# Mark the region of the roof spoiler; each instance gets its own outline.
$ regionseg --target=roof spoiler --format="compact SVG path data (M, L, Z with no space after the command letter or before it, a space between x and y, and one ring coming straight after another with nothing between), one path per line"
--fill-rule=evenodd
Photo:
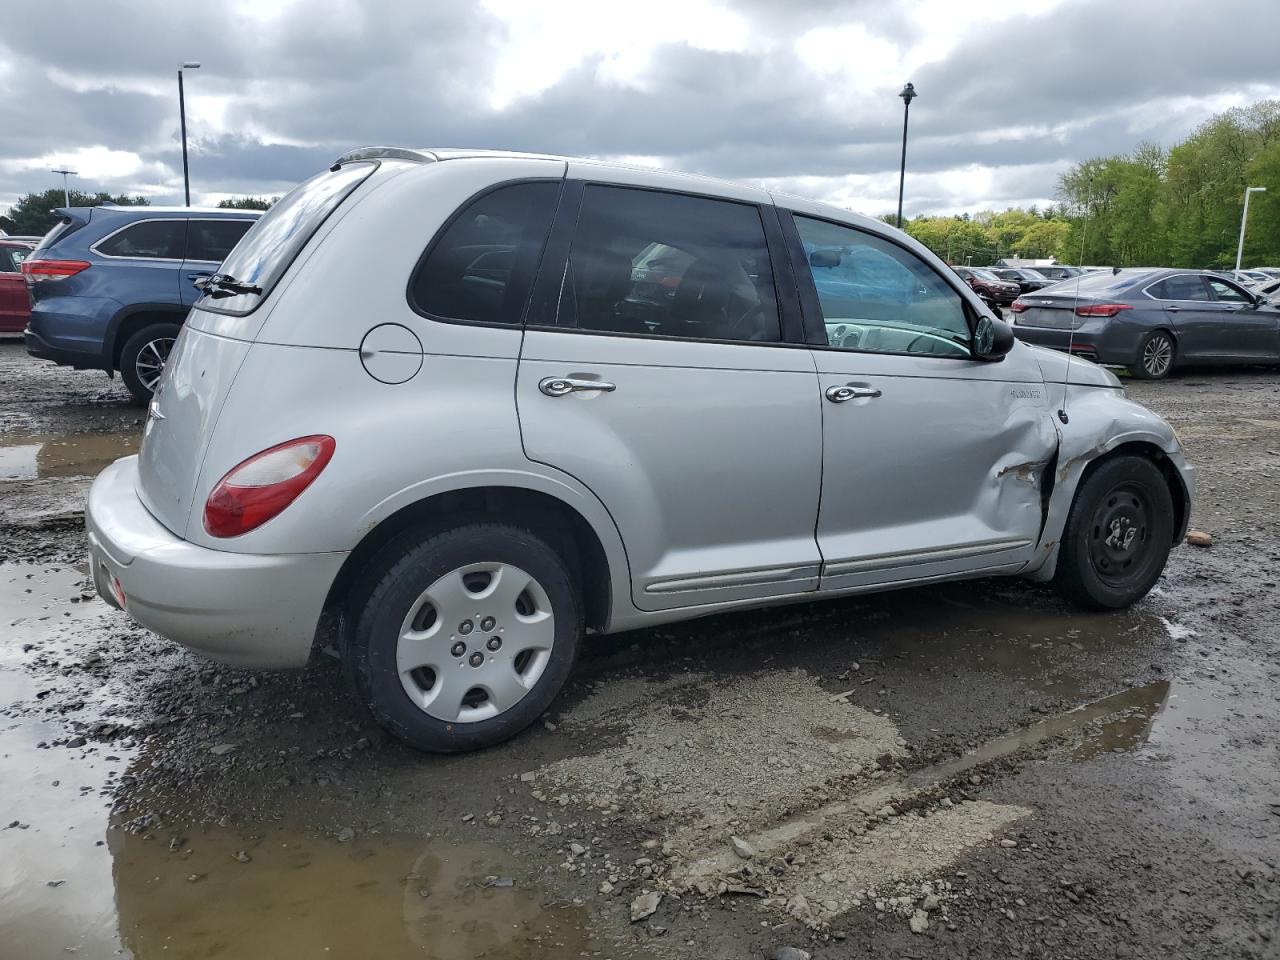
M437 161L436 156L430 153L403 148L380 146L369 146L350 151L340 156L333 165L334 170L345 163L354 161L387 159L402 160L421 163L428 163Z
M58 216L60 219L75 223L79 226L83 226L90 221L94 207L63 207L59 208L54 208L51 212Z

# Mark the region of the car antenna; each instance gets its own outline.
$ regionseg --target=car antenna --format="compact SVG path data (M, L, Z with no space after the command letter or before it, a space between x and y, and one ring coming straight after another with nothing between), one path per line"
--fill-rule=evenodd
M1084 260L1091 195L1092 177L1089 176L1086 187L1086 196L1079 262L1076 268L1082 271L1075 276L1075 291L1073 296L1074 304L1072 310L1072 316L1076 316L1075 311L1078 307L1080 282L1083 275L1082 265ZM1069 385L1069 374L1073 353L1074 336L1076 325L1071 319L1068 346L1068 356L1064 374L1062 400L1058 413L1058 418L1064 425L1070 422L1066 408Z

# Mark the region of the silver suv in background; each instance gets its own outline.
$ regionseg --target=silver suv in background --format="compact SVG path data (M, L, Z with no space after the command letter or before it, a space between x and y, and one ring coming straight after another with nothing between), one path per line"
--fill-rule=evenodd
M471 151L370 148L346 155L272 207L207 283L179 337L149 410L141 453L113 464L93 483L87 514L93 573L102 596L157 632L222 661L259 668L303 666L320 646L335 642L360 697L388 730L421 749L456 752L513 736L546 709L567 679L584 636L752 607L1002 573L1055 582L1073 601L1104 610L1133 604L1155 583L1189 516L1192 476L1169 425L1125 396L1112 373L1017 341L952 270L903 233L846 211L737 184L584 160Z

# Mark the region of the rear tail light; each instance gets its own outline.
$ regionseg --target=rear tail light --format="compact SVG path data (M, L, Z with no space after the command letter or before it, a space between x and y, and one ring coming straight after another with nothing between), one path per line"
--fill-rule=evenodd
M1015 313L1021 313L1028 309L1028 304L1020 299L1017 299L1011 303L1009 309Z
M1077 316L1084 317L1113 317L1123 310L1130 310L1133 306L1123 303L1106 303L1081 306L1077 306L1074 311Z
M60 280L77 274L87 269L92 265L88 262L77 260L37 260L27 259L21 264L20 269L28 284L54 280Z
M210 535L220 538L239 536L264 524L282 512L315 480L331 459L336 445L332 436L316 435L295 439L264 450L236 466L219 481L208 498L204 511L204 527Z

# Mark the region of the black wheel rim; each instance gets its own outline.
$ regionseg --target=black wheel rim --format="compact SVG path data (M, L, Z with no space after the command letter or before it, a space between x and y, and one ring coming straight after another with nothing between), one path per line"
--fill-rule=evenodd
M1171 341L1163 335L1156 335L1149 339L1144 347L1142 359L1145 371L1153 377L1161 377L1167 373L1171 365L1173 357L1173 349Z
M1099 579L1111 586L1122 587L1145 576L1148 563L1152 554L1152 504L1145 491L1138 485L1127 482L1115 487L1100 500L1090 528L1089 549L1090 562Z

